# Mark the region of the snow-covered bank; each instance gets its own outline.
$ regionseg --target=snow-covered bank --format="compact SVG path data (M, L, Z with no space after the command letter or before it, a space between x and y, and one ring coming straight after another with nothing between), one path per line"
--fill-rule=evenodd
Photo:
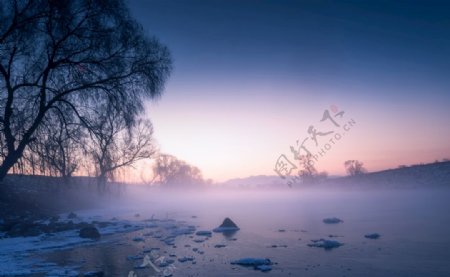
M70 222L75 225L80 223L89 224L96 227L102 237L98 240L84 238L80 237L80 230L76 229L59 232L45 233L37 236L27 237L3 237L0 241L0 276L24 276L36 274L45 274L45 276L79 276L80 272L79 270L84 262L81 256L78 264L64 265L46 261L45 257L47 253L66 250L95 245L121 243L119 239L113 235L132 233L140 230L144 231L142 241L147 239L160 240L164 242L168 245L173 245L173 240L178 236L192 234L195 230L195 226L188 226L175 220L150 218L148 219L123 219L119 217L111 218L107 221L103 216L95 215L100 210L89 211L81 212L75 217L69 219L68 214L61 214L59 220L55 223L62 224ZM53 224L46 220L44 221L36 222L36 224Z

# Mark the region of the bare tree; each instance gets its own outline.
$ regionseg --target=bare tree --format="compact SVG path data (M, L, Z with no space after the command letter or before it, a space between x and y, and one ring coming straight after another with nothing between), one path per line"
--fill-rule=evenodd
M298 176L300 177L302 182L306 184L310 184L314 183L319 182L327 178L328 175L327 172L320 172L316 169L313 155L309 153L308 153L304 155L298 155L294 158L299 161L299 165L300 169L298 172Z
M141 27L130 15L123 1L119 0L98 1L94 0L53 1L41 0L5 0L0 7L0 157L0 180L4 178L13 165L22 157L27 146L35 140L37 133L52 110L58 111L63 117L72 116L85 128L91 128L84 120L94 110L107 104L127 111L127 120L133 122L143 109L143 99L159 96L171 68L170 52L155 39L146 37Z
M80 140L83 135L82 130L79 125L71 122L66 122L67 118L62 116L54 111L50 111L43 121L40 128L37 129L34 136L35 138L24 151L23 155L18 161L13 168L15 172L19 172L23 174L38 174L54 176L60 176L68 179L78 169L81 156L81 145Z
M160 154L156 160L154 166L153 165L154 182L161 185L166 186L184 186L204 184L205 183L202 177L201 171L197 167L190 165L183 161L182 161L171 155L165 154Z
M71 177L74 172L78 169L82 153L81 142L84 135L79 124L68 122L68 118L58 113L50 113L44 120L42 126L37 131L35 137L37 139L29 144L29 151L25 152L24 157L29 152L33 151L36 155L43 165L43 171L48 170L55 172L55 175L67 178Z
M307 155L300 155L299 160L299 161L301 168L299 171L299 176L301 176L303 182L307 183L311 183L315 181L315 178L318 174L318 172L314 165L314 163L312 155L308 153Z
M346 161L345 161L344 165L348 174L348 175L352 176L365 174L366 170L363 165L363 163L357 160L348 160Z
M89 119L90 131L90 139L86 144L85 148L88 154L93 158L93 162L95 167L100 186L104 186L108 179L114 179L114 174L118 169L132 166L139 160L151 158L156 151L152 140L153 132L152 123L148 120L139 119L135 121L127 121L123 111L119 111L109 106L97 113L97 117Z

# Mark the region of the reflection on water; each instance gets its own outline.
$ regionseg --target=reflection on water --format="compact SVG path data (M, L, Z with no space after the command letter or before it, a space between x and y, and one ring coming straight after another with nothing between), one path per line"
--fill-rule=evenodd
M50 260L86 260L82 269L92 270L99 267L114 276L124 276L134 265L125 259L129 255L136 255L146 247L162 247L167 255L195 256L195 263L175 263L177 268L173 276L211 276L211 271L220 276L244 276L263 273L231 264L231 260L247 257L257 257L270 258L275 264L270 274L277 276L314 276L318 275L339 276L381 275L398 276L449 276L450 267L447 262L450 258L450 214L449 190L349 191L256 191L212 191L206 192L148 191L128 191L129 199L113 203L116 210L107 209L108 215L123 216L140 214L141 218L164 217L174 218L197 226L197 230L211 230L221 224L224 218L229 217L242 229L234 234L215 233L210 239L199 243L193 242L194 237L184 236L176 238L175 248L151 241L140 244L132 243L132 237L140 234L118 235L111 242L94 247L53 253ZM329 251L307 246L312 240L321 238L337 240L345 245ZM324 224L322 220L328 217L339 217L345 222L337 224ZM375 232L380 233L382 237L373 241L363 236ZM150 276L148 272L139 271L140 276ZM220 244L226 247L214 247Z

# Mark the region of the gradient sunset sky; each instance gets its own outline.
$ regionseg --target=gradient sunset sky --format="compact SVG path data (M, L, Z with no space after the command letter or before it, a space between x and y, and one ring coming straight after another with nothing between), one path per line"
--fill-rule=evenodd
M320 131L329 131L330 126L320 121L325 110L330 110L332 115L339 111L345 111L342 122L352 119L357 123L316 163L317 168L330 174L345 174L343 162L349 159L360 159L371 172L400 165L427 162L450 157L450 2L422 1L320 1L246 0L202 1L130 0L129 5L132 13L148 33L155 36L170 49L174 60L174 70L167 84L163 98L148 105L148 114L155 126L155 136L162 152L172 154L200 168L206 178L222 181L230 178L254 175L275 175L274 165L281 153L294 162L290 147L309 136L307 129L312 125ZM318 139L325 142L325 136Z

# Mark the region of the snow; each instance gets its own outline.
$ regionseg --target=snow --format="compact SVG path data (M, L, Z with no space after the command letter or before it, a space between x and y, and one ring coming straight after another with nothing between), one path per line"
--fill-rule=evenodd
M272 266L271 268L272 263L270 259L264 258L244 258L234 261L232 261L231 264L235 264L247 267L252 267L256 270L263 271L261 272L266 272L272 270Z
M72 248L83 245L92 245L100 243L104 243L104 241L94 241L90 239L79 237L79 229L45 234L34 237L18 237L4 238L0 239L0 276L14 276L27 275L47 272L47 276L78 276L77 267L62 267L56 264L45 262L40 258L35 258L35 253L39 253ZM96 226L102 236L134 231L142 229L148 226L152 226L158 224L153 222L149 223L140 221L118 220L116 219L105 226L101 224L97 224ZM68 214L61 214L58 222L65 222L72 221L77 223L82 222L86 222L101 221L103 217L94 215L90 212L78 213L76 218L68 218ZM173 226L173 222L162 220L161 225L165 227L169 226Z
M92 272L88 272L84 273L84 276L82 277L94 277L103 276L101 271L90 271Z
M71 220L75 222L88 222L97 227L102 237L99 241L79 237L79 229L40 235L36 237L22 237L6 238L0 239L0 276L15 276L35 274L44 272L48 274L47 276L78 276L77 267L62 267L56 264L45 262L39 258L34 258L34 254L57 250L68 249L83 245L92 245L102 243L109 243L102 238L106 235L111 235L121 233L126 233L141 230L147 228L154 228L159 227L167 231L148 232L146 235L159 239L167 245L175 245L175 240L178 236L191 235L195 232L195 226L185 226L174 220L168 219L159 220L155 219L136 221L125 220L114 218L114 221L104 220L102 216L93 215L90 213L77 212L77 217L69 219L67 214L60 215L59 222L67 222ZM146 241L143 237L138 236L130 239L137 243ZM142 259L143 255L127 256L127 260L135 260ZM200 231L198 235L205 236L211 236L211 231ZM193 261L188 256L186 261Z
M0 241L0 276L10 276L32 274L38 272L49 272L54 276L67 276L73 269L64 269L64 272L70 272L65 275L61 275L56 271L51 271L58 266L47 263L42 263L41 260L28 258L31 254L40 251L45 251L49 250L70 248L76 245L84 245L93 244L92 240L80 238L77 230L72 230L53 234L53 236L43 235L36 237L18 237L2 239ZM30 267L33 265L37 265L37 267Z
M79 276L79 273L76 271L69 268L67 269L61 269L57 268L59 269L53 269L49 271L46 275L48 277L75 277Z

